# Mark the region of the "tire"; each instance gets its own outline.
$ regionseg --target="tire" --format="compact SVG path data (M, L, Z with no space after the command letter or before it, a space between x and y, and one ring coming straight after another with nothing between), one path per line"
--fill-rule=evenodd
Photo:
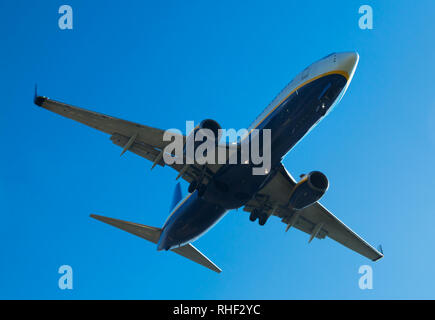
M263 215L262 213L259 217L259 224L260 226L264 226L268 219L268 216L267 215L263 213Z
M196 189L197 187L197 183L195 180L193 181L189 184L188 191L189 193L193 193Z
M253 222L257 219L257 215L256 210L253 210L250 214L249 219L251 219L249 220Z

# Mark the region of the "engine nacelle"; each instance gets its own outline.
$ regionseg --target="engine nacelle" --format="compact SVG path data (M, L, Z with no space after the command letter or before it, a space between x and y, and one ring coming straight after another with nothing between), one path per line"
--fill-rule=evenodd
M211 119L205 119L198 124L189 134L186 139L183 152L187 159L191 159L193 162L194 155L197 147L206 141L214 140L215 145L218 145L221 137L221 131L220 133L221 126L215 121Z
M327 191L329 184L327 177L322 173L318 171L313 171L306 175L297 183L292 192L289 199L289 205L294 209L299 210L309 206L319 200L324 194Z
M216 144L217 145L221 137L221 133L220 131L221 127L215 120L207 119L200 122L200 124L195 127L189 134L185 142L190 142L194 144L196 150L196 146L202 143L206 139L205 136L209 139L214 139Z
M221 137L221 133L220 131L221 127L217 121L210 119L206 119L202 121L201 122L195 132L197 134L199 129L207 129L211 131L212 134L213 132L213 136L209 136L209 132L206 131L208 130L204 130L203 134L207 136L208 138L212 138L216 140L215 141L216 145L217 145Z

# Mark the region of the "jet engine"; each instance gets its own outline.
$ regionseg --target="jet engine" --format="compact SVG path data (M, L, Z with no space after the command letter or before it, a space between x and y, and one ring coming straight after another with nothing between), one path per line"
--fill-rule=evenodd
M210 132L207 132L207 130L204 130L203 135L207 136L208 138L214 138L217 145L219 141L221 136L221 135L220 131L221 127L217 121L210 119L206 119L202 121L201 122L198 127L194 130L195 134L201 129L206 129L210 130L213 135L212 137L208 136Z
M220 131L221 127L215 120L207 119L200 122L188 135L185 141L183 149L183 153L185 161L184 164L192 164L198 161L196 153L197 149L202 145L205 148L201 154L205 157L207 155L208 147L210 147L210 142L214 143L215 146L218 146L221 135Z
M220 133L221 126L215 121L210 119L206 119L202 121L201 120L200 124L195 127L186 138L186 142L184 148L184 153L186 153L186 149L188 144L193 147L191 150L194 152L200 144L207 140L213 139L217 146L221 137L221 131Z
M320 199L328 189L329 183L327 177L322 173L318 171L313 171L308 174L303 176L301 180L296 184L290 196L289 201L289 205L294 209L298 210L302 209L311 205Z

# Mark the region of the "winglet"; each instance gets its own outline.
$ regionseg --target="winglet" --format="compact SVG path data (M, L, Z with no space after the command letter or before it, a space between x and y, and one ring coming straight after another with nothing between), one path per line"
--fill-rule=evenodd
M383 258L384 256L382 245L378 245L377 250L374 251L377 251L378 256L372 259L372 261L376 262L377 261Z
M42 106L42 105L47 99L47 98L42 96L38 96L37 91L37 84L35 84L34 99L34 104L39 105L37 106Z

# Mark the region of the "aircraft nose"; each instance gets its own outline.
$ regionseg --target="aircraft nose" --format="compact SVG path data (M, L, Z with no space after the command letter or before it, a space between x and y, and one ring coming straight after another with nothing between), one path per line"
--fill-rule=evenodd
M357 52L345 52L337 54L337 62L336 60L338 70L345 71L349 76L349 78L351 78L357 66L359 60L359 56Z

